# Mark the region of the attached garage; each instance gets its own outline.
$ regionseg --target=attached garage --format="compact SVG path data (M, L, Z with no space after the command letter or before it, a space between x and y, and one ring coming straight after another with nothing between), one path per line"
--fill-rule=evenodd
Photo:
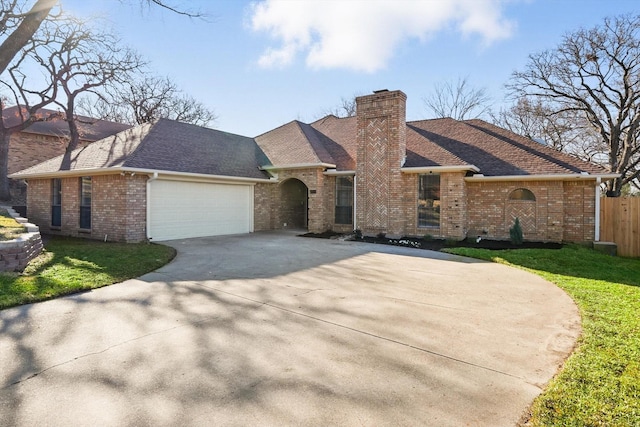
M248 233L253 231L253 184L213 183L181 181L158 179L149 182L148 207L148 235L152 241L162 241L176 239L219 235Z

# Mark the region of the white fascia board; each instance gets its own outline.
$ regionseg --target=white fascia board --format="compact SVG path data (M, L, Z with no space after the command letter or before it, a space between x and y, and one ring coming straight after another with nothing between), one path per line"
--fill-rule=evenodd
M478 172L481 170L474 165L468 164L469 165L451 166L442 166L420 167L402 167L401 170L402 173L434 173L457 172L464 172L469 171Z
M598 178L606 180L616 178L620 176L619 174L603 174L593 175L586 173L581 173L579 174L557 174L535 175L524 175L502 176L493 176L475 175L468 177L464 177L465 181L472 182L503 181L547 181L570 180L597 180Z
M104 175L120 173L122 172L123 168L119 167L113 167L111 168L102 168L80 169L38 173L24 174L17 173L15 174L9 175L9 178L16 179L48 178L60 178L70 176L87 176Z
M90 176L116 174L143 174L151 176L156 176L160 179L185 180L209 182L225 182L248 183L274 183L277 181L272 179L266 179L228 176L180 172L137 168L119 167L113 167L109 168L100 168L40 173L19 176L18 179L47 178L59 178L71 176Z
M357 171L352 170L338 171L334 169L332 169L324 172L323 174L327 176L355 176L356 172Z
M336 164L320 163L298 163L300 164L282 165L274 165L264 166L259 169L267 171L275 170L296 169L318 168L331 169L336 169Z

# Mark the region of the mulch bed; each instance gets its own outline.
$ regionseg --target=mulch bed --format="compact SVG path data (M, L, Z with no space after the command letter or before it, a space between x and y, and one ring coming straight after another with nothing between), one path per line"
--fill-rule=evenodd
M487 249L491 250L514 249L559 249L563 247L561 243L545 242L530 242L526 241L519 245L515 245L509 241L482 239L477 242L476 239L466 239L461 241L438 239L425 239L413 237L405 237L398 239L393 239L385 237L381 237L346 235L329 231L321 233L308 233L300 235L303 237L334 239L343 238L348 240L408 247L429 250L440 251L445 248L460 247L467 247Z

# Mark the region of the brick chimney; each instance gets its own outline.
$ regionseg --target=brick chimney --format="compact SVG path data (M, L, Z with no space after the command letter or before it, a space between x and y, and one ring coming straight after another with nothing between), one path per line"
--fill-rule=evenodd
M406 158L406 95L401 91L379 90L371 95L356 97L357 132L356 185L356 227L367 235L375 235L379 233L398 236L404 233L404 211L402 203L402 175L400 170Z

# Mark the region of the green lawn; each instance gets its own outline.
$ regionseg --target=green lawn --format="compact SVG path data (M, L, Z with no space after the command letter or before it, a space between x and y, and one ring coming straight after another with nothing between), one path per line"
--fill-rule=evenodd
M11 240L17 237L21 234L26 231L26 228L13 219L8 213L5 209L0 209L0 241Z
M138 244L108 243L93 240L57 237L52 237L45 245L45 252L32 261L22 274L8 273L0 273L0 309L23 304L49 299L83 290L96 288L134 278L156 269L169 262L175 255L175 250L169 247L155 244L143 243Z
M583 334L579 340L577 348L556 378L551 381L544 393L534 401L530 426L640 426L640 260L607 256L583 247L570 246L559 250L515 250L493 251L465 248L452 249L447 252L503 263L527 269L556 284L570 295L579 307L582 317Z

